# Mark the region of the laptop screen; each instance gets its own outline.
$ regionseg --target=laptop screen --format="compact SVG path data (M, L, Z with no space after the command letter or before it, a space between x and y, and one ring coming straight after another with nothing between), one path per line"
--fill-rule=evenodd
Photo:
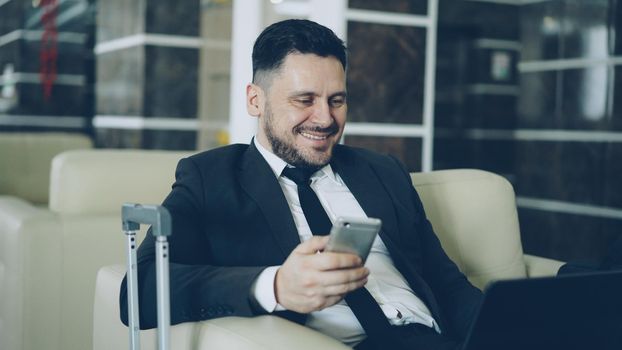
M557 277L509 280L495 282L486 289L484 300L465 344L464 350L503 349L600 349L611 349L622 350L622 271L569 275Z

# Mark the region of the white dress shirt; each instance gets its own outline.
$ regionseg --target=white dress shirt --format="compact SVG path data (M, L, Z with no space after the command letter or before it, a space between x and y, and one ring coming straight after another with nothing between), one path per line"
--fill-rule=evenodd
M389 253L381 238L377 235L365 265L370 271L366 287L377 302L391 324L398 325L413 323L420 323L440 331L428 308L414 293L401 273L396 269ZM311 176L311 187L317 195L332 223L340 216L357 217L367 217L360 205L338 174L334 173L330 165L326 165ZM356 345L365 338L365 332L355 316L344 300L332 306L309 314L305 325L338 339L350 346ZM312 237L312 233L301 208L296 185L292 180L280 175L287 163L266 149L254 139L255 145L272 169L280 184L293 216L301 242L305 241ZM273 266L267 268L260 274L253 287L252 293L259 305L269 312L285 310L281 305L277 304L274 289L274 279L279 266Z

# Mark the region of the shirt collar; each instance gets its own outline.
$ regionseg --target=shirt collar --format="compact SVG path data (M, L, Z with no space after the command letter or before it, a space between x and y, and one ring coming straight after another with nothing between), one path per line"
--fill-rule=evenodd
M284 168L290 165L270 151L264 147L258 142L256 137L254 137L253 140L255 146L259 152L264 158L269 165L276 177L279 178ZM338 182L336 175L329 164L327 164L312 175L311 179L320 178L326 176L333 181Z

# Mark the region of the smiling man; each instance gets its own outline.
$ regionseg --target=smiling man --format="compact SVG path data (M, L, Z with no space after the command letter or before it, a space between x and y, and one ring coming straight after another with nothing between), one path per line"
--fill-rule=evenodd
M346 57L344 44L332 31L316 23L304 20L288 20L268 26L258 38L253 48L253 82L246 87L248 113L258 118L258 131L250 145L233 145L201 153L180 161L172 191L163 203L173 217L173 234L170 239L171 320L173 324L232 315L249 316L271 313L311 327L359 349L457 349L464 340L481 298L481 292L470 284L444 252L425 215L421 202L406 170L395 158L338 144L346 122L347 108L345 81ZM381 218L383 227L364 266L357 255L329 252L317 253L325 248L330 225L340 216ZM154 239L148 234L138 251L141 327L152 328L156 326ZM121 286L121 318L127 325L126 281Z

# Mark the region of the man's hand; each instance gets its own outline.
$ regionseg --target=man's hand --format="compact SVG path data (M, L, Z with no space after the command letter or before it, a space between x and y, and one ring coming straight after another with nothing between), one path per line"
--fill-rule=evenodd
M320 310L333 305L340 301L346 293L361 287L366 283L369 270L363 266L360 258L353 254L329 252L316 253L324 248L328 241L328 236L315 236L296 247L276 273L275 282L275 294L277 302L288 310L304 313Z

